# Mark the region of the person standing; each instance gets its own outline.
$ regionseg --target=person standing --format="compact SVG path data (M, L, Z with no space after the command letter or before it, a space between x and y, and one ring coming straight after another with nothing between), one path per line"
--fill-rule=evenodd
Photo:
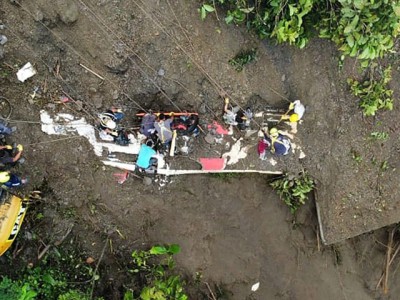
M154 127L157 133L157 135L161 143L163 144L164 148L168 149L169 145L171 142L173 137L173 133L171 127L172 121L173 123L174 116L172 113L170 118L168 120L164 114L160 114L157 121L154 122Z

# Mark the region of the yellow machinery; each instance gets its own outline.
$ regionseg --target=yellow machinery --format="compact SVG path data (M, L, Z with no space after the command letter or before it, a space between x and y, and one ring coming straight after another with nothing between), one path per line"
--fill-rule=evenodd
M29 199L23 199L4 190L0 192L2 193L0 201L0 256L4 254L11 245L15 239L19 231L27 210L28 202Z

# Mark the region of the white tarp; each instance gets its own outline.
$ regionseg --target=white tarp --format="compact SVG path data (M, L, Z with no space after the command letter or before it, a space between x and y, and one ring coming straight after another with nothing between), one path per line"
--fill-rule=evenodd
M98 142L96 136L96 131L94 127L86 122L85 118L76 119L73 115L61 113L52 117L45 111L41 109L40 116L42 127L41 126L42 131L50 135L64 135L75 132L84 137L92 144L94 151L97 156L102 156L103 149L106 149L110 152L115 152L131 154L138 154L140 149L140 141L136 139L133 135L129 137L131 142L128 146L121 146L111 142Z

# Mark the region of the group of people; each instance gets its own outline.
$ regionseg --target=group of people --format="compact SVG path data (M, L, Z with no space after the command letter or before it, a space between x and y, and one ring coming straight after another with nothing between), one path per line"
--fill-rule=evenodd
M290 153L291 147L291 142L288 136L284 132L279 130L275 127L270 128L266 127L260 130L260 136L261 138L258 145L258 150L259 156L263 161L266 157L267 150L276 155L286 155ZM238 106L232 107L230 104L229 98L224 98L224 113L223 118L226 124L237 126L239 130L245 130L250 127L250 123L253 117L253 114L249 108L243 109ZM290 103L287 111L281 117L278 123L281 121L288 121L291 123L295 123L301 120L305 111L305 106L298 100Z
M272 154L281 155L285 155L289 154L292 147L291 142L289 138L284 132L279 130L275 127L269 128L271 129L266 128L261 130L261 138L258 145L258 152L260 159L265 160L266 158L266 151L269 150ZM282 115L280 121L288 121L294 124L300 121L304 114L305 110L305 106L298 100L293 101L295 102L290 103L289 107L286 113Z
M173 113L163 114L165 113L153 113L150 111L142 116L139 131L143 137L141 146L136 164L140 168L146 170L157 164L157 159L165 153L168 153L174 136L174 131L181 134L195 136L199 134L198 123L198 116L194 113L181 113L177 116ZM124 117L122 110L116 107L112 107L99 115L99 121L100 139L113 141L117 144L122 145L128 145L130 141L127 132L120 127L120 122Z
M172 140L177 134L195 136L199 135L198 120L198 115L193 113L179 113L179 116L175 116L175 113L163 114L165 113L154 114L151 112L145 114L142 118L140 129L140 133L145 136L144 142L141 146L136 164L140 169L153 171L156 167L159 160L163 158L163 153L168 153L171 147Z
M10 170L16 166L25 162L25 158L22 157L23 151L23 145L14 143L11 145L5 143L5 139L14 132L16 131L17 127L9 127L5 124L0 122L0 136L2 140L4 145L0 145L0 182L1 188L6 189L18 187L24 185L27 181L26 179L22 178L15 173Z
M140 114L141 120L139 131L143 137L136 163L137 167L143 170L155 169L159 159L169 152L173 138L177 134L195 136L199 135L199 119L197 113L176 113L160 113L155 113L151 112ZM100 137L114 142L121 145L129 145L129 135L118 125L124 116L122 110L116 107L113 107L99 115L99 121ZM291 149L291 142L289 137L275 127L271 128L266 127L260 131L261 135L258 147L258 152L261 159L266 159L267 149L271 154L282 155L287 155ZM228 98L224 98L224 112L223 119L226 124L232 126L237 126L239 130L245 130L250 128L251 121L253 118L253 113L250 108L243 109L238 106L232 107ZM290 104L286 113L282 115L280 121L287 121L295 123L302 119L306 108L298 99Z

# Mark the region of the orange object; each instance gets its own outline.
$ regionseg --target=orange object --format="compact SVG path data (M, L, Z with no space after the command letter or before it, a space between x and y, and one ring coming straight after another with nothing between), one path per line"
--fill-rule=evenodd
M198 115L198 113L190 112L178 112L180 113L172 112L156 112L158 113L153 113L154 115L159 116L160 114L164 114L166 116L183 116ZM137 113L136 116L141 117L145 116L147 114L145 113Z

